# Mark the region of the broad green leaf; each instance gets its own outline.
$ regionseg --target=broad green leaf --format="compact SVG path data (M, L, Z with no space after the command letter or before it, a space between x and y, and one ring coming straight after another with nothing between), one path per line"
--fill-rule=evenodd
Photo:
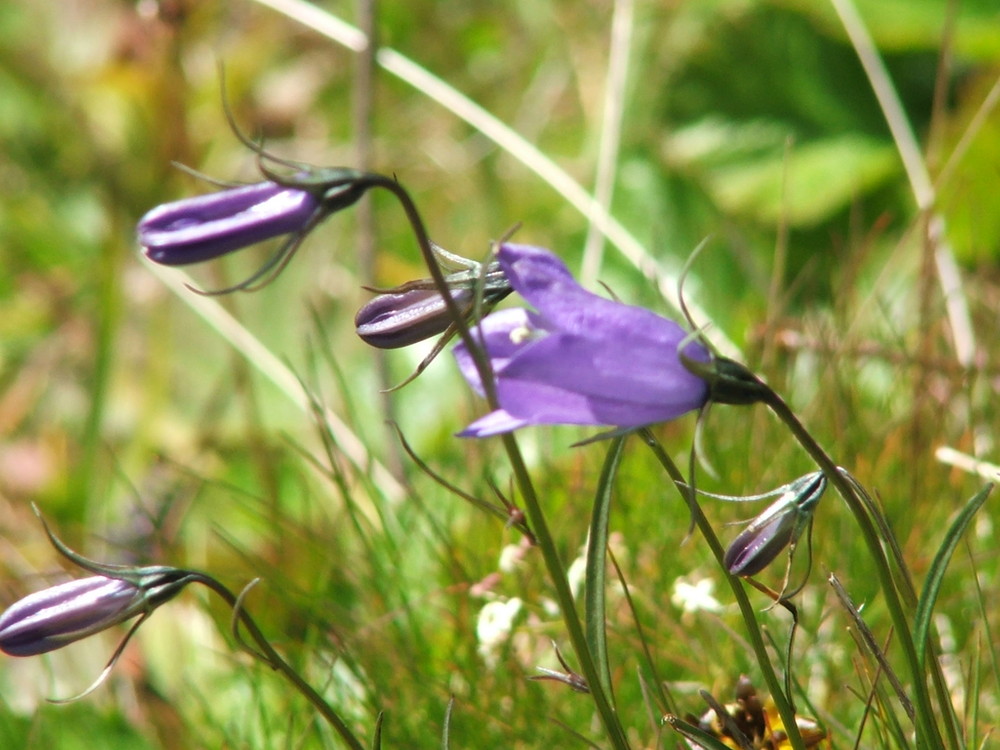
M846 207L857 197L884 183L899 170L899 162L891 143L850 132L801 144L734 165L712 170L708 180L709 189L719 204L728 211L767 224L773 224L783 219L797 227L814 225Z

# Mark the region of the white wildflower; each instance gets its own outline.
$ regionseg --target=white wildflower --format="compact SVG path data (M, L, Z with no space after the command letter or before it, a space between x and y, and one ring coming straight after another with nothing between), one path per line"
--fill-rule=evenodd
M708 578L700 579L693 584L682 578L678 578L674 583L671 600L675 606L679 607L686 613L691 613L699 611L705 611L715 613L721 612L723 605L713 596L715 584L713 580Z
M487 666L491 668L496 666L500 649L506 642L510 636L514 621L522 606L521 598L514 597L506 601L495 600L485 604L479 614L476 631L479 644L477 649Z

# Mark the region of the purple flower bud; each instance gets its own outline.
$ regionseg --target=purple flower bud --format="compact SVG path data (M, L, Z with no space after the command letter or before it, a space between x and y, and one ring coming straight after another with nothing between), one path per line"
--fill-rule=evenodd
M538 310L509 309L490 314L472 334L481 340L491 364L500 408L471 424L459 435L483 437L537 424L609 425L627 429L670 420L702 406L708 398L708 384L681 363L678 348L686 336L681 326L650 311L603 298L581 288L558 257L546 250L525 245L503 244L498 251L499 264L515 290ZM454 351L463 376L482 394L482 384L471 353L460 343ZM690 361L710 362L710 353L698 342L687 343L683 350Z
M137 577L139 583L124 579L96 576L66 582L29 595L10 606L0 617L0 650L12 656L30 656L45 653L106 629L140 614L149 612L179 592L190 581L187 572L169 568L146 568L138 571L152 571Z
M453 322L443 298L436 288L416 288L401 292L388 292L380 294L364 305L356 314L355 323L357 335L370 346L382 349L401 348L444 332ZM452 295L461 310L466 311L473 304L473 288L460 288L452 291Z
M724 563L731 575L754 576L769 565L788 544L795 545L802 532L811 521L813 513L826 488L827 481L822 472L813 472L789 484L781 497L756 517L728 548L724 557Z
M295 164L300 171L289 177L281 177L262 164L261 169L269 181L226 189L215 193L177 201L154 208L140 220L137 229L139 243L151 261L166 265L183 265L210 259L277 236L291 235L276 257L275 263L287 261L307 233L328 215L352 205L383 177L346 168L316 168L303 164ZM269 263L260 273L265 273L272 267ZM246 283L256 281L256 275Z
M165 204L149 211L138 223L138 238L149 260L166 265L182 265L207 260L267 239L303 230L320 207L321 199L309 191L279 185L273 182L262 182Z
M141 599L141 591L134 585L126 581L100 576L95 576L65 583L31 594L12 605L0 617L0 649L13 656L30 656L47 652L106 628L136 614L135 602Z
M356 331L359 337L373 347L384 349L401 348L445 332L454 333L454 321L435 282L429 278L409 282L397 288L377 291L378 295L360 309L355 318ZM454 270L443 278L462 316L468 321L475 309L477 289L481 289L482 312L487 312L512 292L512 287L496 260L483 264L454 254L431 242L432 250L442 267Z

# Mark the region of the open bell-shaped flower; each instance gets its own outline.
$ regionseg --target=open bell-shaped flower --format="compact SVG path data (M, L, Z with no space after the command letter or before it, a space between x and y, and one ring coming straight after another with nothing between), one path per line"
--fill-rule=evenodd
M460 435L483 437L537 424L607 425L627 429L670 420L703 406L710 395L706 381L688 370L678 357L682 343L686 359L710 364L711 355L699 341L685 341L687 334L679 324L645 309L602 298L580 287L558 256L543 248L507 243L500 246L496 257L511 286L536 309L506 309L489 315L471 332L484 348L494 377L499 408L468 426ZM484 393L479 371L469 350L461 343L454 350L461 372L477 391Z

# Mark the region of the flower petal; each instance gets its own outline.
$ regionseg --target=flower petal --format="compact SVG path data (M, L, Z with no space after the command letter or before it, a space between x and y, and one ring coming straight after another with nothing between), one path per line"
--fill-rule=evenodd
M484 436L530 424L570 424L607 425L629 428L670 420L702 406L708 398L707 381L689 372L678 356L678 347L687 337L680 325L648 310L605 299L584 290L570 275L564 263L549 251L525 245L504 244L498 252L498 260L513 287L539 311L509 310L489 316L482 323L485 347L493 367L500 410L471 425L462 435ZM467 351L461 346L455 350L464 376L482 393L481 383ZM711 361L711 355L697 340L685 343L685 355L696 360Z
M527 346L533 338L545 333L537 328L537 316L522 308L511 308L492 313L471 330L473 337L483 345L487 351L495 374L502 371L512 357ZM483 395L483 391L477 368L464 343L459 342L454 349L454 355L463 375L477 392Z
M461 437L487 437L515 430L530 425L529 421L514 417L502 409L498 409L473 422L464 430L457 434Z

